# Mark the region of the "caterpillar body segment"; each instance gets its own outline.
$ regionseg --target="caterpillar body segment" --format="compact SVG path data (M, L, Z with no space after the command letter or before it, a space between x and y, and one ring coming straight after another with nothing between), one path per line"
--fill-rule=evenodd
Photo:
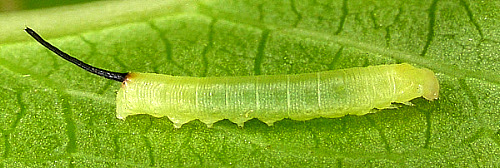
M130 73L118 92L117 101L117 117L124 120L128 115L143 114L149 114L156 117L168 117L177 128L190 121L198 119L209 126L220 120L227 119L241 126L250 119L257 118L269 125L284 118L290 118L294 120L307 120L320 117L334 118L349 115L363 115L371 112L374 108L379 109L390 108L393 102L404 103L418 97L434 100L438 97L439 86L433 73L429 70L416 68L408 64L395 64L389 65L362 67L323 72L288 75L239 76L233 77L187 77L145 73Z

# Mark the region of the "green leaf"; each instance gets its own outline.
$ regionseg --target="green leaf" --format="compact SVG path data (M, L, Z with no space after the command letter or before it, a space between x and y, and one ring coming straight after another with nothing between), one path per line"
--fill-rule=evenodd
M156 166L161 167L220 167L224 166L253 167L289 166L384 167L498 167L500 163L500 79L499 72L500 62L499 3L495 1L367 1L231 1L109 1L37 10L0 14L0 104L1 134L0 151L2 167L76 166L83 167L125 166L136 167ZM303 73L362 66L406 62L419 67L426 67L436 72L441 85L441 98L433 103L420 98L411 101L416 106L402 106L398 109L381 110L374 114L328 119L322 118L305 121L281 120L271 127L256 119L249 121L241 128L227 120L218 122L210 129L199 121L193 121L176 130L167 118L156 118L146 115L131 116L124 121L115 118L115 97L121 83L103 79L69 64L35 42L22 30L28 25L62 50L92 65L115 71L148 72L187 76L224 76Z

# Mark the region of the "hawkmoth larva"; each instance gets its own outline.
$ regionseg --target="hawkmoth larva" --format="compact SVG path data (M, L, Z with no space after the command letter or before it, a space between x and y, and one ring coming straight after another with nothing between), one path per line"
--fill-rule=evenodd
M408 64L398 64L353 68L313 73L286 75L241 76L227 77L193 77L175 76L147 73L120 73L108 71L91 66L76 59L61 51L44 40L30 28L25 28L27 32L40 43L63 58L92 73L123 83L116 97L117 118L124 119L129 115L142 114L149 114L156 117L162 117L167 116L173 123L175 128L180 128L183 124L193 120L198 119L210 127L219 120L228 119L240 126L252 118L257 118L269 125L284 118L290 118L294 120L307 120L319 117L333 118L348 115L365 115L375 108L379 109L390 108L393 102L404 103L421 96L429 100L437 99L439 92L439 84L433 72L427 69L416 68Z

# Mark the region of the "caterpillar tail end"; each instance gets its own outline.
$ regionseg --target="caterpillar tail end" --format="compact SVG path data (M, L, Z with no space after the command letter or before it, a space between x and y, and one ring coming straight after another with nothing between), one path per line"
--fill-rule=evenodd
M116 107L116 118L121 119L119 120L124 120L130 115L131 115L129 111L126 109L127 105L125 102L122 89L119 90L116 102L117 106Z
M431 101L438 99L439 95L439 92L440 88L439 83L435 75L431 70L425 69L424 68L424 73L425 77L423 85L423 97L428 100Z

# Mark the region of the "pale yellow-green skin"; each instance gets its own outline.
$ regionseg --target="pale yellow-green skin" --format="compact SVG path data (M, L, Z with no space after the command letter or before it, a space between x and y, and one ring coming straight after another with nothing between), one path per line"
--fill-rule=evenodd
M210 127L219 120L228 119L240 126L252 118L257 118L269 125L284 118L290 118L294 120L307 120L320 117L333 118L348 115L362 115L372 112L374 108L378 109L391 108L391 103L405 103L417 97L423 97L429 100L437 99L439 92L439 84L433 72L427 69L420 69L407 64L395 64L389 65L373 66L303 74L224 77L188 77L146 73L130 73L117 94L117 117L124 120L128 115L147 114L157 117L167 116L177 128L190 121L197 119L205 123Z

